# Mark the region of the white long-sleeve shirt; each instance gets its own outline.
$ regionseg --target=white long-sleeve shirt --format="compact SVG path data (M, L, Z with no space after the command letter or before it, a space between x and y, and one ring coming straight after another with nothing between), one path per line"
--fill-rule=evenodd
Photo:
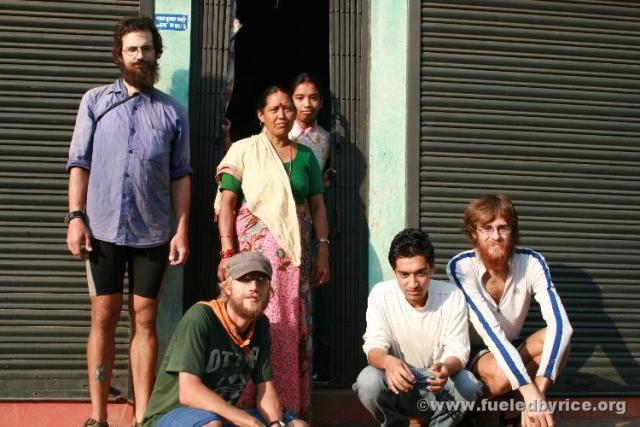
M463 294L454 284L435 280L430 281L425 307L415 308L411 306L400 289L396 280L390 280L376 284L369 295L366 316L367 323L363 348L365 355L375 348L381 349L402 360L410 366L417 368L429 368L437 361L443 361L451 356L458 357L463 367L468 362L469 352L468 317L467 307Z
M516 248L509 262L509 272L501 299L497 304L486 291L482 283L482 278L487 270L474 250L465 251L453 257L448 263L447 272L450 278L464 293L469 305L469 314L473 329L471 336L473 345L484 343L492 353L514 389L532 383L518 351L510 342L519 336L529 310L532 295L538 303L547 326L541 362L536 376L542 376L555 381L560 363L570 342L572 331L566 312L551 280L549 269L542 255L530 249Z

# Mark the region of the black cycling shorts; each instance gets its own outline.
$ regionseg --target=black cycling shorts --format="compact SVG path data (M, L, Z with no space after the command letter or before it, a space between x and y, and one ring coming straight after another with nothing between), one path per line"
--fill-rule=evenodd
M127 274L129 287L129 293L152 299L156 299L162 284L168 261L169 243L147 248L137 248L117 245L91 238L92 250L89 254L86 265L89 292L91 296L119 294L123 293L125 270Z

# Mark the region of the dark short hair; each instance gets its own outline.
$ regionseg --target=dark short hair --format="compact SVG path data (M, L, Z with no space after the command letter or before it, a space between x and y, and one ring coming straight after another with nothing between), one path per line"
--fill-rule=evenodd
M318 91L318 92L322 98L322 89L317 79L313 76L305 72L304 72L297 75L293 80L291 84L290 89L291 94L293 94L298 86L299 85L305 83L309 83L314 85Z
M163 52L163 45L161 36L152 19L148 17L134 17L130 18L125 18L119 22L114 30L114 35L112 51L112 55L115 63L120 66L122 62L122 55L123 37L129 33L139 31L149 31L152 35L152 36L156 59L160 58Z
M257 106L257 110L262 111L265 107L267 102L267 98L271 95L278 92L282 92L286 94L293 105L291 94L288 90L276 85L273 85L266 88L260 95L258 99ZM295 110L295 105L294 108Z
M433 245L427 232L418 229L408 228L398 233L391 242L388 259L391 266L395 271L397 258L408 258L416 256L423 256L431 267L435 265L435 253Z
M471 201L465 211L461 229L468 237L473 244L475 241L473 235L476 230L476 224L485 224L491 222L500 217L504 218L511 228L511 240L513 244L517 244L519 237L518 215L516 210L510 197L504 194L489 194Z

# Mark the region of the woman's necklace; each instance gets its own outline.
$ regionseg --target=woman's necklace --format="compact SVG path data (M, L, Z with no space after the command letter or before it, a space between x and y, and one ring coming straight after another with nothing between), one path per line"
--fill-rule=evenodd
M293 146L292 148L293 142L289 140L289 156L290 154L289 161L288 174L289 178L290 178L292 174L293 162ZM270 142L272 146L275 150L278 155L281 159L282 161L282 157L280 157L280 155L279 151L274 144Z
M290 142L289 145L289 151L290 155L289 168L288 175L290 179L292 174L293 158L293 153L292 146L293 142Z

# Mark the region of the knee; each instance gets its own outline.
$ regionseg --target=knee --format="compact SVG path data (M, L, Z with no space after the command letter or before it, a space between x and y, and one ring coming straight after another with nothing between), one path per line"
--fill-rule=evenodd
M135 330L140 332L144 332L151 333L155 332L156 322L156 311L155 306L147 306L143 307L135 307L132 318L134 325Z
M486 392L487 398L495 398L504 395L512 390L511 384L509 382L507 378L502 375L498 375L491 378L492 379L484 382L484 387Z
M148 315L142 316L136 315L134 322L135 323L134 328L135 332L151 333L155 332L156 322L155 316L146 316Z
M526 352L529 352L532 360L539 363L541 357L544 349L544 345L546 336L547 329L546 327L539 330L532 335L527 339L525 344Z
M105 306L101 306L97 305L96 306L92 306L91 327L103 331L107 332L115 329L120 315L120 307Z
M453 384L456 390L464 400L474 402L478 400L482 394L483 390L483 385L469 370L463 369L453 377Z
M367 366L359 374L355 384L353 385L353 389L357 394L359 398L362 402L366 402L375 401L381 393L386 387L384 372L372 366Z

